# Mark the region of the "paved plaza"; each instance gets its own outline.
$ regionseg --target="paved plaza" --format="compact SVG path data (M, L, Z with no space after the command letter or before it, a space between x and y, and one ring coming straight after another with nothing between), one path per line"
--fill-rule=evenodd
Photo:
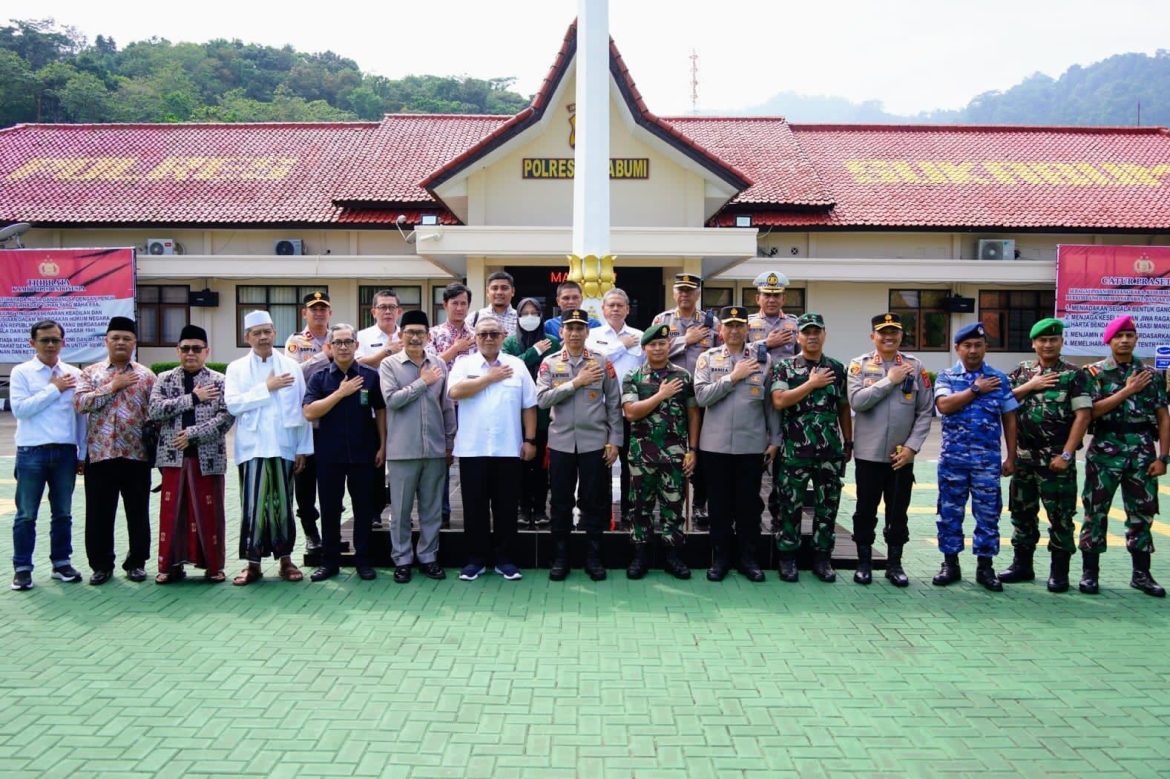
M830 586L803 572L799 584L750 584L734 573L723 584L674 580L658 570L641 582L628 582L619 570L599 584L577 571L562 585L535 569L515 584L490 575L470 584L455 578L396 585L385 570L375 582L361 582L350 569L327 583L284 583L269 562L264 581L246 588L192 581L166 586L130 583L121 574L101 588L49 579L47 516L40 517L34 591L0 594L0 776L396 776L429 777L1049 776L1166 775L1170 765L1170 604L1130 589L1118 518L1102 563L1102 595L1048 594L1041 580L990 594L974 584L974 558L964 555L964 582L943 590L928 584L941 559L934 547L935 463L920 459L906 560L912 587L898 591L880 578L869 588L853 585L846 571ZM0 557L11 558L12 456L0 457ZM75 503L74 562L88 576L82 545L84 514L80 483ZM229 476L228 558L233 560L238 537L235 477ZM1154 575L1170 581L1170 554L1154 555ZM854 507L851 486L840 511L846 525ZM1167 543L1170 527L1158 522L1154 540ZM1001 569L1010 558L1007 518ZM10 415L0 431L11 442Z

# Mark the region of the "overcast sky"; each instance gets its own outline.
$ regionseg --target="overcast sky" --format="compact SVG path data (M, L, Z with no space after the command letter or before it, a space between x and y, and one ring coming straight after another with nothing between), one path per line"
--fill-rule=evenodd
M610 31L651 110L664 116L690 112L691 51L698 53L699 110L737 109L760 104L779 91L881 101L889 112L908 114L938 108L960 108L981 91L1006 89L1037 70L1055 77L1073 64L1088 64L1117 53L1170 47L1170 15L1164 0L936 0L838 1L818 3L753 0L702 2L695 0L610 0ZM0 4L0 18L50 18L77 28L91 40L100 33L113 37L119 45L156 36L176 42L230 38L310 52L330 50L356 61L363 71L394 78L410 74L469 75L481 78L515 76L516 90L527 96L538 88L577 9L577 0L442 0L430 3L278 3L214 0L169 3L126 1L39 0L20 9L7 0Z

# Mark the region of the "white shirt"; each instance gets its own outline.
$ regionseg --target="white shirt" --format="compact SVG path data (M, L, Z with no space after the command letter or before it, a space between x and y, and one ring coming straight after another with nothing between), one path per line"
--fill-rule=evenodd
M299 363L276 351L266 360L262 360L253 350L232 362L227 366L225 384L225 400L228 410L237 419L233 455L237 465L255 458L279 457L292 461L298 454L313 454L312 428L304 418L301 406L305 391L305 383ZM291 385L270 394L266 382L272 372L292 374L295 382Z
M61 361L51 368L35 357L12 368L10 379L10 401L17 424L14 443L18 446L36 446L50 444L75 444L78 448L78 459L84 459L86 454L86 417L76 412L73 405L74 389L60 391L50 382L54 375L72 375L80 379L80 369Z
M641 366L645 359L640 343L643 331L624 324L620 331L616 330L607 322L599 327L590 329L585 345L587 349L604 354L613 365L619 384L629 372ZM619 336L632 335L638 342L628 348L623 344Z
M512 368L513 374L508 380L493 383L471 396L458 400L458 423L453 452L454 457L520 457L523 441L522 410L537 406L536 388L525 364L518 358L501 352L497 358L499 363ZM478 378L486 374L490 368L481 354L475 353L455 361L448 378L448 390L462 380Z
M401 331L396 325L394 333L388 336L375 324L358 332L356 338L358 345L355 351L355 359L361 359L375 354L384 348L400 341Z

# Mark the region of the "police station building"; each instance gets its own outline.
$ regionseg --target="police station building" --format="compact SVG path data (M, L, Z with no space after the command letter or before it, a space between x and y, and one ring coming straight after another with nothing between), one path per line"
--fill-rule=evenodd
M703 307L756 303L752 280L763 271L780 271L789 278L785 311L823 313L829 333L826 352L844 360L867 349L870 316L891 309L907 323L906 346L934 370L954 362L949 337L966 323L981 319L992 339L992 364L1005 369L1029 351L1028 328L1053 312L1056 250L1059 244L1170 244L1170 133L1164 128L793 125L778 117L658 117L649 110L615 46L610 47L611 252L617 256L617 283L633 298L632 324L642 327L671 303L670 280L681 271L703 276ZM570 28L532 105L514 116L388 114L381 122L301 124L22 125L0 131L0 223L31 222L22 240L27 247L137 247L137 302L142 362L174 359L173 344L188 321L209 331L214 359L227 360L241 353L243 313L260 307L271 311L282 338L299 326L299 301L308 291L328 290L337 320L368 326L371 293L392 286L405 308L422 308L440 322L442 288L464 278L482 307L486 277L501 268L515 275L518 295L543 297L551 316L555 286L567 274L572 232L576 26Z

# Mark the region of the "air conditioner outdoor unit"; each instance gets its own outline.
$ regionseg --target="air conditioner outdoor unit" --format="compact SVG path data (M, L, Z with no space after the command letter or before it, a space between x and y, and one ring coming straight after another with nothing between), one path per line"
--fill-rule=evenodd
M303 241L299 239L281 239L274 242L274 254L283 256L296 255L303 255Z
M1015 260L1015 241L1008 239L983 239L978 241L978 260Z
M147 253L151 255L172 255L176 253L176 245L174 239L170 238L151 238L147 239L146 246Z

